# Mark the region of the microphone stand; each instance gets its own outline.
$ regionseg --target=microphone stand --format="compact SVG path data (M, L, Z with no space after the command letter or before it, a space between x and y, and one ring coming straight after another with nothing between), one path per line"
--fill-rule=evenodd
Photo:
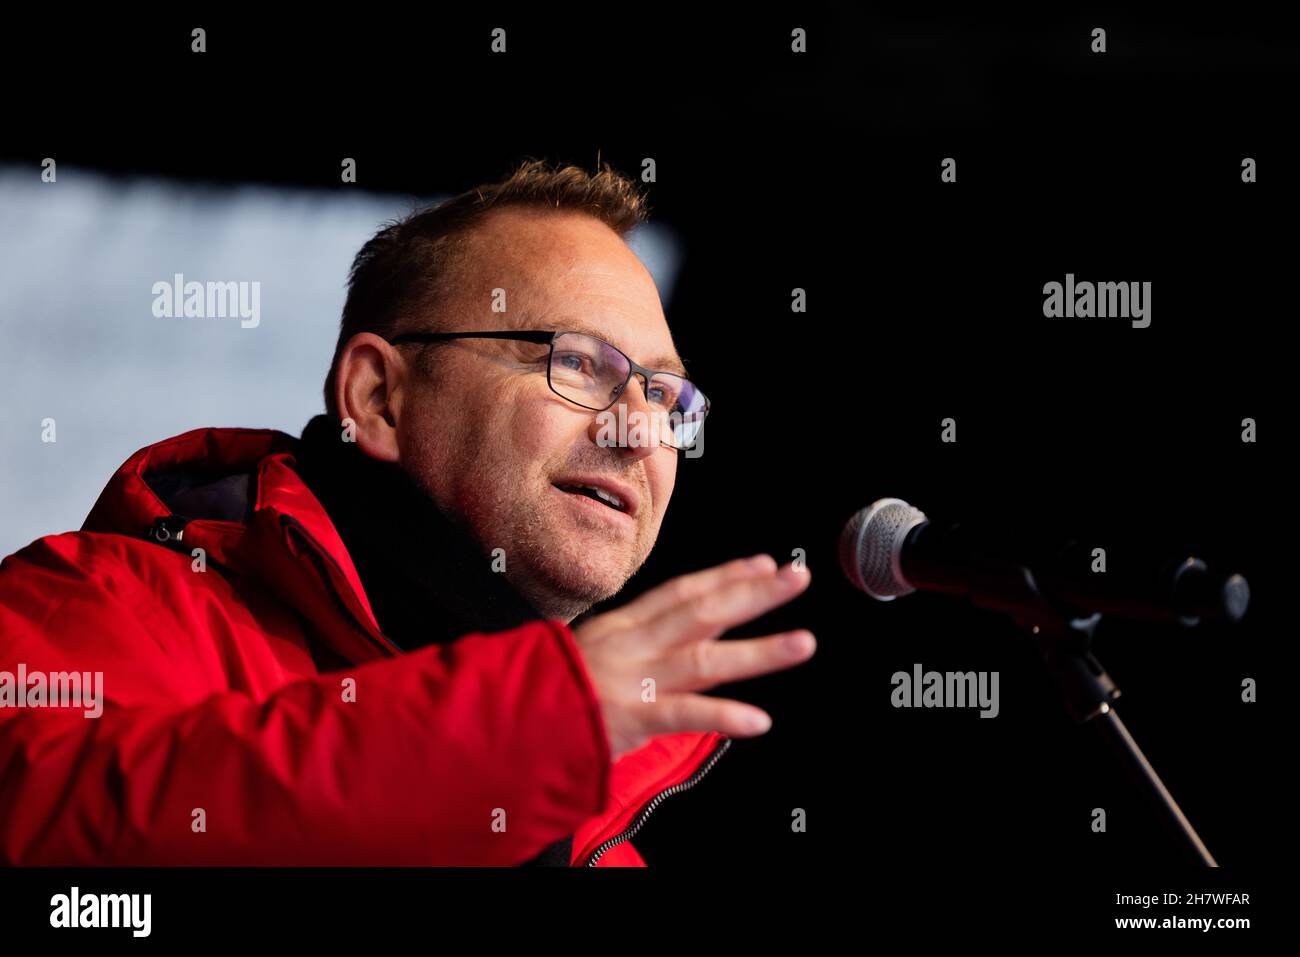
M1008 613L1039 645L1047 667L1063 697L1066 710L1077 723L1094 726L1136 787L1143 793L1190 861L1206 866L1219 866L1120 718L1112 703L1121 692L1091 651L1092 636L1102 616L1099 612L1087 618L1077 618L1055 606L1041 591L1031 570L1022 566L1001 569L1018 579L1017 588L1004 591L999 599L977 601L981 606ZM1004 596L1019 591L1013 599Z

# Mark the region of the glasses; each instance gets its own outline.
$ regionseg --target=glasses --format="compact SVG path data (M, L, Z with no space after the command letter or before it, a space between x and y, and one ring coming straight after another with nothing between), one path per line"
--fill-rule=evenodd
M483 332L406 333L387 340L392 344L413 343L436 343L465 338L486 338L530 342L549 345L547 378L551 390L567 400L588 409L602 412L617 403L634 374L640 374L644 381L643 393L655 418L650 424L660 437L660 444L678 450L688 450L694 446L710 406L706 397L689 379L672 372L650 370L638 364L616 347L602 339L584 333L568 331L494 331Z

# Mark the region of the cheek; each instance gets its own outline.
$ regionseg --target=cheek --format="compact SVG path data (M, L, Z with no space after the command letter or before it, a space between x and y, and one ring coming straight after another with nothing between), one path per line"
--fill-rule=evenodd
M526 390L525 394L515 396L509 407L509 421L498 421L498 435L510 437L516 460L524 462L533 461L544 463L567 460L572 455L572 449L585 437L589 420L586 414L553 400L549 389L543 394L535 394L535 390Z
M404 408L399 431L399 441L402 464L434 498L440 507L447 507L457 496L454 478L463 472L471 443L465 429L466 422L439 396L429 392L413 397Z
M678 453L667 449L661 449L646 460L647 476L655 509L656 517L661 519L667 507L675 486L675 481L678 462Z
M530 377L480 377L469 378L458 394L443 390L421 403L419 414L423 421L432 423L430 442L446 460L458 462L476 472L499 471L505 464L519 464L549 455L559 436L572 434L575 418L549 400L550 393L544 381L540 385Z

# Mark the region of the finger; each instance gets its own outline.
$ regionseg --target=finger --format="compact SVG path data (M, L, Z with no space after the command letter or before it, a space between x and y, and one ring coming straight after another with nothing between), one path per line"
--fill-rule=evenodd
M753 639L696 642L680 647L662 661L649 675L655 679L657 688L678 692L699 691L793 667L811 658L816 649L816 638L806 628Z
M646 708L644 728L647 736L693 731L700 732L716 731L738 738L752 737L766 732L771 726L771 718L762 709L734 700L698 694L669 694L642 705Z
M791 600L808 587L812 575L807 568L789 563L777 571L729 583L718 589L676 606L645 625L643 641L665 648L689 642L716 638L728 629L749 621Z
M634 624L650 620L672 608L681 605L732 583L763 574L771 575L776 569L776 561L770 555L761 554L731 561L696 572L679 576L647 592L618 610L621 615L627 615L629 623Z

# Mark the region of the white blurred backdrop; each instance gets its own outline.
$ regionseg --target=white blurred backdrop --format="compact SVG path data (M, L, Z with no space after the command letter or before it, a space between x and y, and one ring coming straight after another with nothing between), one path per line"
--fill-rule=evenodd
M383 223L437 198L368 194L348 187L328 192L251 186L232 187L106 175L60 165L56 184L41 183L39 168L0 167L0 435L0 557L43 535L78 529L112 473L137 449L194 428L212 426L276 428L297 436L310 417L323 411L321 391L336 340L349 267L358 249ZM260 322L245 329L238 318L158 318L153 315L154 283L170 283L178 272L189 282L260 282ZM665 227L651 223L633 233L632 245L654 277L667 310L680 261L680 245ZM56 420L56 442L42 442L44 419Z

